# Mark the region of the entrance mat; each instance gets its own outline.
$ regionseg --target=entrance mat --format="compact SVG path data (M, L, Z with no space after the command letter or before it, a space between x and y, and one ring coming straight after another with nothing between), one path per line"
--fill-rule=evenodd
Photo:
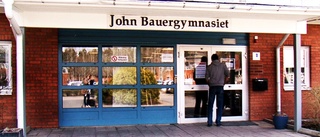
M233 121L231 122L222 122L222 126L256 126L254 125L258 126L259 125L255 123L250 121Z

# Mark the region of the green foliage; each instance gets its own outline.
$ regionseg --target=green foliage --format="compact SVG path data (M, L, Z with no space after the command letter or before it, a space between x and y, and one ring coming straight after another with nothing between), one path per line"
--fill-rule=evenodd
M142 105L148 105L155 104L159 103L159 98L160 94L159 89L142 89L141 94L141 101ZM141 69L141 84L147 85L152 84L157 84L157 82L155 78L153 73L148 69Z
M135 85L136 83L136 68L134 67L120 67L116 72L113 77L113 85Z
M105 104L124 105L136 105L137 93L136 89L109 89L103 91L103 95L104 95L103 101ZM135 85L136 83L136 71L135 67L120 67L116 72L113 77L113 85ZM160 90L158 89L142 89L141 94L141 99L142 105L146 105L157 104L159 103ZM150 70L146 69L141 69L141 84L143 85L156 84L156 80L153 73Z
M157 84L157 82L154 76L156 75L154 74L148 69L142 68L141 71L141 84L145 85L156 84Z
M134 89L114 89L112 90L113 94L113 104L118 105L136 105L136 90Z
M143 89L141 93L142 98L141 101L142 105L148 105L157 104L159 103L160 89Z

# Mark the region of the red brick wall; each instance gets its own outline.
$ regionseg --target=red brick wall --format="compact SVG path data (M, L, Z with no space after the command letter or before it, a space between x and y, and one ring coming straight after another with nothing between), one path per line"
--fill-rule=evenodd
M58 29L26 28L25 53L26 95L27 125L33 128L45 128L58 127ZM250 44L248 48L249 66L249 112L250 120L261 120L265 118L271 118L272 114L276 112L276 55L275 50L284 35L285 34L250 34L249 39ZM12 58L13 80L13 96L0 96L0 128L9 127L16 127L17 123L16 114L16 66L16 55L14 35L4 14L0 14L0 41L12 41ZM302 45L310 46L311 56L310 54L311 74L311 87L320 85L320 72L320 56L317 55L320 53L320 26L312 25L308 25L308 34L302 36ZM286 113L292 118L294 115L294 91L282 91L282 111ZM255 78L268 78L268 91L258 92L252 91L252 84L251 80ZM302 102L303 100L303 118L309 113L306 101L310 100L309 95L309 91L303 91ZM252 52L261 52L261 61L252 61ZM291 36L286 40L285 45L293 45L293 36ZM256 35L260 38L255 43L253 39Z
M6 95L0 96L0 129L2 129L6 127L17 127L16 102L16 87L13 87L13 91L12 95ZM9 22L4 14L0 14L0 41L11 41L12 43L12 57L16 56L15 48L15 39L9 24ZM13 80L13 84L14 86L16 82L16 74L15 76L16 69L15 60L12 60L12 64L13 76L12 75Z
M276 48L282 39L285 34L250 34L249 39L250 44L249 47L249 99L249 108L250 120L261 120L265 118L271 118L276 111ZM311 87L318 86L320 82L319 78L320 74L316 72L320 72L320 56L317 55L320 53L320 25L308 25L308 34L301 35L301 46L310 46L310 50L311 78ZM281 94L282 112L288 114L292 119L294 116L294 91L283 91L283 82L281 77L281 88L282 86ZM255 78L268 78L268 90L261 92L256 92L252 91L252 84L251 80ZM302 114L303 118L307 117L309 112L308 102L306 101L310 100L310 91L302 91ZM252 60L252 52L260 52L261 56L260 61ZM284 45L293 45L293 35L290 35L288 39L285 41ZM254 42L254 36L258 36L257 42ZM281 50L281 63L282 61L282 48ZM282 73L282 62L280 66Z
M33 128L45 128L58 127L58 62L58 29L26 28L25 31L26 36L25 41L25 63L26 83L26 101L27 121L27 125Z
M27 122L27 126L31 126L33 128L41 128L58 127L58 33L57 29L44 29L26 28L25 52L25 60L26 100ZM12 41L12 49L13 91L12 95L6 96L0 96L0 129L7 127L17 127L16 92L16 52L15 39L6 16L4 14L0 14L0 41Z

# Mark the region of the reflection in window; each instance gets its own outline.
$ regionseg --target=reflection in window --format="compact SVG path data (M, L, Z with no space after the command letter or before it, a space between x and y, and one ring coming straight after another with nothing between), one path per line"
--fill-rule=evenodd
M64 89L62 93L63 95L63 108L94 108L98 106L98 89L91 89L93 90L85 89ZM87 106L84 104L88 104Z
M137 93L136 89L103 89L103 93L102 99L103 103L103 107L136 107L137 103Z
M12 92L12 75L11 58L11 42L1 42L0 40L0 91L7 92L5 93L11 94Z
M150 63L160 63L169 62L173 62L173 47L141 47L141 62Z
M172 106L174 105L173 101L174 99L174 95L172 91L172 93L166 92L168 90L166 90L167 88L160 89L156 88L150 88L146 89L142 89L141 92L141 105L144 106Z
M202 84L207 82L202 82L204 78L204 76L206 69L207 62L200 62L202 61L201 58L206 57L208 58L208 52L206 51L185 51L184 53L185 57L184 68L184 83L185 85ZM200 79L200 83L195 81L199 81Z
M185 118L203 117L207 117L207 103L203 103L208 101L208 91L206 90L199 90L195 91L185 91Z
M98 62L98 48L96 47L63 47L62 49L63 55L62 53L62 58L63 62Z
M173 67L141 67L140 78L141 76L141 84L146 85L169 85L173 84L173 74L174 72Z
M284 84L285 88L288 87L292 87L293 89L294 81L294 56L293 51L294 53L293 46L284 46L283 49L283 72ZM310 75L309 77L309 47L305 46L302 46L301 49L301 57L300 61L301 65L301 83L303 86L304 87L309 87L310 80L309 79Z
M240 90L225 90L224 93L224 105L223 116L242 116L242 91Z
M103 50L102 59L103 62L128 62L132 63L136 62L136 47L103 47L102 50Z
M79 86L88 84L89 79L90 80L94 80L94 85L97 85L98 83L98 67L63 67L62 69L63 74L62 78L63 82L63 85L74 86Z
M136 68L134 67L104 67L102 68L103 74L102 83L105 85L133 85L137 84L136 77Z
M217 53L219 57L221 62L225 63L228 68L230 72L230 79L227 84L242 84L242 62L242 53L240 52L217 52Z
M201 91L185 91L185 118L205 117L207 117L207 104L199 104L201 103L196 101L198 100L195 98L202 98L204 99L205 100L209 99L207 97L207 92L209 91L203 91L199 90ZM242 91L240 90L225 90L224 93L224 105L223 116L242 116ZM204 98L203 97L204 94L206 97L206 98ZM195 104L200 103L197 105Z

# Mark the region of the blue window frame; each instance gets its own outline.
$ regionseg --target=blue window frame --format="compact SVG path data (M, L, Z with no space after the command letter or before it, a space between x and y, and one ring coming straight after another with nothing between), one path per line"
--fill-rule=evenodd
M141 45L98 45L60 44L60 59L59 68L60 81L59 92L60 126L79 126L102 125L131 124L158 123L176 123L176 99L174 77L176 73L174 46L158 45L145 46ZM124 119L131 120L126 122ZM114 119L120 119L115 122Z

